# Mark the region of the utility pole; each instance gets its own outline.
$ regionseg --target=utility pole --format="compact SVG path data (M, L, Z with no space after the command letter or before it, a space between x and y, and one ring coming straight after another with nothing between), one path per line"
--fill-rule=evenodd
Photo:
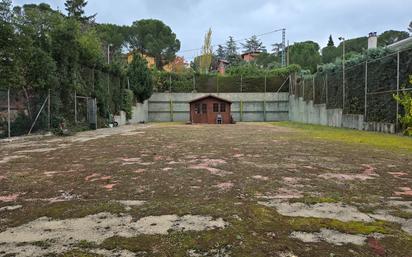
M10 88L8 88L8 138L11 138L11 118L10 103L11 105L10 100Z
M285 67L286 65L286 29L284 29L286 28L282 29L282 57L281 61L282 67Z

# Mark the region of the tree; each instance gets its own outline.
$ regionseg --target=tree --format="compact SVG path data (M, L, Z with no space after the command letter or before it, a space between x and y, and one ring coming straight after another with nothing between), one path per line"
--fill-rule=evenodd
M272 50L275 55L275 56L279 56L282 51L283 51L283 43L274 43L276 44L272 44Z
M143 59L140 54L134 54L132 63L129 65L127 73L130 81L131 90L132 90L137 100L141 103L150 98L153 92L153 85L152 76L150 70L148 69L146 60Z
M18 60L18 49L19 45L18 38L15 32L15 28L11 22L13 15L11 9L11 0L2 0L0 3L0 88L7 88L12 86L16 86L20 81L20 75Z
M409 25L408 30L411 34L412 32L412 20Z
M264 53L266 52L259 54L256 58L255 62L258 67L263 68L270 68L268 69L276 68L280 67L280 58L275 53L269 54L271 53Z
M335 46L332 36L331 34L329 37L329 39L326 47L321 50L322 56L322 63L326 64L327 63L333 63L336 59L337 57L341 56L341 54Z
M232 36L229 36L229 38L227 42L226 43L226 58L228 62L229 60L230 65L235 65L239 63L240 62L240 58L237 51L238 49L236 42Z
M292 64L296 64L300 65L303 69L310 70L313 74L317 69L317 65L321 63L321 57L319 51L320 47L319 46L316 42L311 41L307 41L305 42L295 43L294 45L290 46L290 63Z
M398 41L405 39L409 37L409 33L405 31L401 31L389 30L390 31L386 31L380 35L379 34L378 41L378 46L383 47L390 45Z
M84 9L87 5L87 1L85 0L66 0L65 5L65 9L68 13L68 17L72 17L80 21L90 21L94 19L96 15L97 14L95 14L91 16L84 16L85 12Z
M200 67L200 72L203 73L207 74L209 71L211 66L212 60L213 51L212 44L212 31L213 30L209 29L205 36L204 40L204 44L202 48L202 54L200 58L199 69Z
M221 45L219 44L217 49L216 52L216 58L220 60L225 59L226 59L226 52L225 48Z
M335 45L331 34L329 37L329 39L327 45L327 47L334 47Z
M266 52L266 49L262 42L260 41L256 35L253 35L251 38L247 39L246 40L245 44L242 44L243 48L244 48L244 52Z
M155 58L157 68L162 68L164 64L165 64L171 61L175 58L176 54L180 49L180 41L176 38L176 34L172 32L171 28L163 23L162 21L153 19L147 19L134 22L129 31L128 43L131 48L140 52L145 53Z

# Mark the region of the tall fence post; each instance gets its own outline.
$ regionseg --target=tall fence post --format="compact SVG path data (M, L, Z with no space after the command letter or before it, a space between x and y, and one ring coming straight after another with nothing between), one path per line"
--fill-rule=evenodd
M169 75L169 92L172 93L172 82L171 75Z
M326 93L325 91L326 95L325 99L326 105L326 109L328 106L328 75L326 72L325 77L325 89Z
M49 88L48 93L48 128L49 132L51 128L51 92L49 91L51 91Z
M172 95L172 82L171 75L169 75L169 86L170 102L170 121L173 122L174 120L174 112L173 108L174 110Z
M77 124L77 93L75 90L74 95L74 100L75 108L74 112L75 120L75 124Z
M313 94L312 99L313 97L313 103L315 103L315 76L317 75L314 75L313 78L313 83L312 81L313 87Z
M304 101L305 99L305 79L306 78L302 77L302 82L303 80L302 85L303 83L302 88L302 97Z
M365 64L365 87L364 110L364 120L366 123L367 119L367 115L368 93L368 61L366 61Z
M217 74L216 79L217 87L216 85L217 89L217 94L219 94L219 78L218 80L219 76Z
M242 123L243 119L243 101L241 98L240 103L240 107L239 105L240 111L240 120ZM240 90L241 94L243 91L243 75L241 75Z
M195 74L193 74L193 90L195 93L196 89L196 81Z
M11 116L10 103L11 105L10 100L10 88L8 88L8 94L7 92L8 102L8 138L11 138Z
M241 94L243 91L243 75L241 75L241 78L240 89Z
M263 106L264 122L268 121L267 120L266 105L266 100L267 84L267 77L265 74L264 81L264 93Z
M398 50L397 55L397 97L399 97L400 91L400 53ZM400 127L399 120L399 103L400 102L396 101L396 131L399 131Z

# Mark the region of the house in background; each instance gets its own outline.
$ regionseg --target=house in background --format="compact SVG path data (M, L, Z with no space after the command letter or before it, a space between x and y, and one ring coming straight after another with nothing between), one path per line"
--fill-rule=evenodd
M262 52L246 52L241 55L241 59L246 62L251 62L255 60L261 53Z
M227 67L228 67L229 63L228 61L223 59L219 59L218 61L218 65L217 69L220 74L223 75L224 75Z
M155 58L144 53L137 53L139 54L147 61L147 65L149 69L151 69L155 67L156 63ZM138 52L134 51L130 51L132 52L127 53L127 63L130 64L133 60L133 55Z
M190 120L192 124L229 124L233 123L231 113L231 108L232 102L222 98L212 95L208 95L203 97L196 99L190 102Z
M174 72L178 73L183 72L188 68L189 64L185 61L184 57L177 56L173 61L163 66L163 70L167 72Z

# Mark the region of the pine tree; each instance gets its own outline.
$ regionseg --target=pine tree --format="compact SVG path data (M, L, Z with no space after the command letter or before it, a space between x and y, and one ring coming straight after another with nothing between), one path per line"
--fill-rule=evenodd
M328 47L333 47L334 45L335 47L334 42L331 34L329 37L329 40L327 44Z
M229 36L229 38L227 42L226 43L226 54L227 62L228 60L231 65L237 64L240 60L240 58L237 51L238 49L236 42L232 36Z
M279 56L280 54L283 50L283 44L281 43L274 43L276 44L272 44L272 50L275 55L275 56Z
M222 60L222 59L226 59L226 52L225 48L221 45L218 45L218 47L216 51L216 55L217 59Z
M147 62L138 54L133 55L133 60L128 69L128 76L130 80L130 85L133 92L137 100L141 103L150 98L153 92L153 84L151 72L147 66Z
M254 35L250 38L246 40L245 44L242 44L243 48L244 48L244 52L266 52L266 49L262 42L258 39L258 37Z
M84 9L87 5L89 3L85 0L66 0L65 5L65 9L68 13L68 17L72 17L80 21L90 21L94 19L96 15L97 14L95 14L91 16L84 16L85 12Z

